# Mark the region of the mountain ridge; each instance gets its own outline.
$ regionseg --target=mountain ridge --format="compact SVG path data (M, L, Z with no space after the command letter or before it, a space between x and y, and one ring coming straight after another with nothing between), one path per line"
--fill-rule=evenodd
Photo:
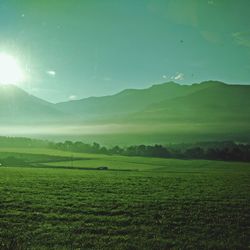
M210 81L199 84L185 85L181 85L177 83L173 82L169 82L160 84L152 85L151 87L144 89L126 89L113 95L98 97L93 97L67 102L56 103L56 106L60 111L72 113L83 116L87 119L91 119L93 120L97 119L110 118L115 115L120 116L130 113L139 111L155 103L168 99L172 99L176 97L186 95L196 91L200 89L211 87L213 85L224 84L217 81Z
M248 122L250 101L250 85L244 85L228 84L217 81L205 81L200 83L196 83L189 85L182 85L172 82L157 84L145 89L126 89L113 95L98 97L91 97L78 100L59 103L55 104L48 102L29 94L17 86L0 86L0 120L1 124L16 123L28 124L35 123L39 123L43 124L48 123L78 124L87 123L107 124L139 123L155 123L192 122L223 122L223 118L228 122Z
M32 123L35 121L45 123L51 121L55 121L63 116L62 111L57 110L53 104L30 94L18 87L13 85L2 85L0 88L0 120L2 124L17 123L22 123L27 124Z
M212 117L212 120L221 121L229 118L234 119L243 114L245 119L244 122L250 122L250 85L235 85L219 84L215 84L208 88L202 89L192 93L186 96L183 96L163 101L149 107L143 111L139 114L133 114L138 118L143 118L143 112L145 115L145 121L147 118L149 113L153 114L154 118L162 119L164 117L168 118L168 122L169 120L174 117L179 120L185 116L190 120L194 115L197 116L203 117L203 119L198 119L199 122L204 121L209 121Z

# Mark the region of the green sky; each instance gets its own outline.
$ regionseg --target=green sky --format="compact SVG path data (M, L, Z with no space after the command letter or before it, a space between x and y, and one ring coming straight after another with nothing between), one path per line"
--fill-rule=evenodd
M111 94L126 88L141 88L149 86L154 83L159 83L171 80L182 83L197 82L210 79L222 80L231 83L250 83L250 0L97 0L0 0L0 50L14 55L21 61L29 78L22 84L23 88L35 95L54 102L77 98Z

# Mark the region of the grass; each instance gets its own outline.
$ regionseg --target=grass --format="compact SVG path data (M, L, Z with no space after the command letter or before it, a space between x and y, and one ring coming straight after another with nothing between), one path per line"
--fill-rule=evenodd
M29 163L22 166L0 167L0 249L155 249L249 249L250 221L250 187L249 183L250 171L250 164L244 163L234 163L198 160L194 161L167 159L80 154L44 149L29 149L1 148L0 153L0 158L12 156L23 158ZM95 168L101 165L109 166L109 170L103 171L89 171L85 168Z

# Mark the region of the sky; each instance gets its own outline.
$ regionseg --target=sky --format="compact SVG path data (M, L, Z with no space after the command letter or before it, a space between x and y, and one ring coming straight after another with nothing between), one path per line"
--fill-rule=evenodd
M95 96L110 95L127 88L144 88L154 84L173 81L183 84L188 84L212 79L237 84L250 84L250 0L95 0L42 0L38 1L30 0L0 0L0 51L9 54L17 58L25 72L26 78L19 86L30 93L51 102L57 102Z

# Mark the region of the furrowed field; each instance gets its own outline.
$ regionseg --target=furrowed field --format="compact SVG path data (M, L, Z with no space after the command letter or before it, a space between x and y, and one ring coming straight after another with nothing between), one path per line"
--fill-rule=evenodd
M200 160L195 161L151 158L129 157L71 153L44 149L29 149L1 148L0 156L0 249L156 249L249 249L250 245L250 164L246 163L221 162ZM100 166L107 166L108 170L99 170Z

